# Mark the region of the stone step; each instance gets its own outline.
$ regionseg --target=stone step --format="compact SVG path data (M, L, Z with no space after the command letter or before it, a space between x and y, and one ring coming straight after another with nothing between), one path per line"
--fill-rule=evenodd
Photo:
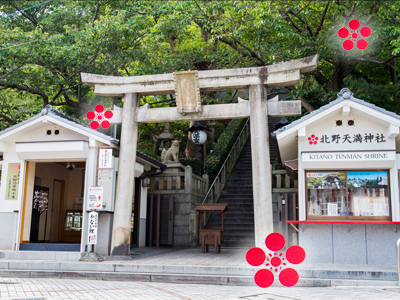
M232 220L225 220L224 218L224 228L227 226L238 226L243 225L243 227L253 226L254 228L254 221L251 219L244 220L243 222L239 224L239 223ZM221 227L221 220L212 220L210 219L208 223L207 221L206 227L207 229L207 226L210 226L210 228L216 228L212 226L218 225L219 227L215 229L217 229Z
M231 204L252 204L254 203L252 195L241 195L234 194L230 195L222 195L225 197L220 197L219 203L228 203L228 205ZM228 208L229 210L229 205Z
M228 219L234 217L249 217L253 215L254 214L254 210L250 210L249 212L243 211L230 211L228 210L225 214L224 218Z
M227 221L225 222L229 221L236 222L236 220L241 219L239 220L244 220L253 221L254 219L254 214L252 213L232 213L232 214L224 216L224 222ZM223 220L220 218L216 218L212 220ZM211 221L210 219L209 222Z
M245 241L229 240L225 240L224 238L223 247L236 248L245 248L249 249L254 247L255 245L254 239L253 241Z
M82 257L82 253L78 252L60 251L0 251L0 259L5 259L28 260L65 260L78 261ZM21 246L23 245L25 244L21 244Z
M234 189L232 188L228 190L224 190L222 191L222 195L229 195L233 193L238 196L249 196L253 197L253 189L247 188L242 188L242 189L239 187Z
M252 184L253 184L253 177L249 176L251 177L241 176L231 176L228 181L227 183L236 182L241 181L246 182Z
M244 179L242 178L252 179L252 173L248 172L248 174L249 176L244 177L242 174L233 172L230 177L228 181L228 182L233 179Z
M252 208L244 208L230 209L228 204L228 210L225 214L226 217L229 217L231 214L236 213L249 214L253 214L254 212L254 208L250 207Z
M114 277L122 280L122 274L162 274L210 275L221 276L248 276L252 278L259 268L248 266L230 266L225 264L217 265L213 262L209 265L203 265L199 264L203 254L198 255L197 260L192 264L182 261L183 264L169 263L169 256L162 248L159 253L165 263L159 264L159 257L152 255L134 255L134 259L129 261L80 262L74 258L58 259L47 255L52 252L38 251L44 259L37 260L25 260L17 259L20 253L28 253L23 251L0 251L0 258L0 276L7 277L35 277L64 278L63 274L69 278L84 278L88 275L87 279L92 278L90 274L102 273L99 279L104 278L110 279ZM335 285L340 281L345 285L356 282L360 285L375 285L398 284L398 276L396 266L355 265L347 264L322 264L302 263L293 267L298 273L301 280L310 279L328 280ZM188 253L195 255L201 248L197 247L192 253L185 250L170 251L171 259L178 257L188 258ZM243 258L247 250L236 252L232 252L231 255L243 254ZM227 247L224 240L222 250ZM185 255L181 255L178 251L184 251ZM140 262L141 258L146 260L146 263ZM203 256L210 258L211 253ZM154 256L154 261L148 259ZM128 280L135 280L127 276ZM152 250L151 247L144 252ZM218 254L226 258L226 255ZM4 257L15 257L12 259ZM219 259L219 255L214 258Z
M226 224L239 224L247 222L248 223L253 223L254 225L254 217L242 217L244 216L236 218L228 219L224 218L224 227L225 225ZM206 225L210 223L211 224L217 224L221 225L221 219L216 219L212 220L209 220Z
M232 224L226 225L224 221L224 234L231 235L232 235L232 232L236 231L239 233L246 233L255 235L254 234L254 224L249 224L245 226L241 226L241 224ZM204 229L220 229L221 227L221 223L217 223L219 224L214 224L214 226L209 226Z
M224 228L236 228L240 227L240 223L237 222L236 219L229 219L224 218ZM254 226L254 219L252 218L242 218L246 221L243 221L243 228L249 228L250 226ZM213 225L215 228L215 225L221 226L221 220L220 218L216 218L214 219L210 219L206 226Z
M234 196L234 198L242 198L240 197L249 198L249 197L253 198L253 191L252 187L245 187L244 189L240 189L240 182L233 187L231 185L229 188L223 189L220 198L225 196L228 195L230 196L228 197L232 197L232 193Z
M239 210L243 208L248 209L253 209L253 203L236 203L238 204L232 203L228 203L228 207L229 211Z
M214 270L219 274L210 273L209 267L201 266L201 273L179 272L171 273L168 266L162 265L165 271L157 273L150 269L146 272L127 271L121 272L79 271L67 271L37 270L33 271L27 270L0 270L0 276L7 277L30 278L55 278L72 279L103 280L126 281L152 282L199 284L235 286L255 286L254 279L255 268L244 268L232 267L234 273L241 272L241 274L233 275L229 275L230 272L225 267ZM354 279L344 279L312 277L304 277L299 274L299 279L295 287L321 287L344 286L377 286L398 287L398 280L386 280L377 278L364 280ZM277 276L276 276L271 287L282 287ZM209 248L210 253L203 255L209 255L213 254L213 247ZM251 275L244 275L245 271L251 271ZM224 244L221 249L229 247ZM243 248L239 246L237 248Z
M252 230L237 230L237 232L235 233L229 231L224 229L224 240L238 241L253 241L255 240L254 233L254 229Z
M238 187L239 184L241 188L242 187L253 190L252 189L253 186L251 180L250 182L244 181L244 182L238 179L239 180L231 181L227 184L226 184L225 188L228 190L229 189Z
M240 203L247 204L253 204L253 196L251 195L241 195L234 194L230 195L222 195L219 200L219 203L228 203L228 205L231 204L242 204Z

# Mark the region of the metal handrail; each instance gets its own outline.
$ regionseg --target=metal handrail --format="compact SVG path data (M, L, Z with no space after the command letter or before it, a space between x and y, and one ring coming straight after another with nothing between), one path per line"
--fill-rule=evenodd
M232 148L224 162L219 171L213 182L210 187L205 197L202 202L203 205L206 200L214 185L223 169L226 163L231 155L231 154L235 147L239 139L240 139L243 132L250 119L251 118L248 118L237 138Z

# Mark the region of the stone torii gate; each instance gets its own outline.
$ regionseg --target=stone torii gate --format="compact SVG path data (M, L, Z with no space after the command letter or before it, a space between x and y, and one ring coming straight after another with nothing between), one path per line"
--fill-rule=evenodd
M273 232L273 217L268 127L268 116L288 116L301 114L301 101L278 101L277 97L267 101L266 87L277 87L293 85L300 83L300 74L316 70L318 61L318 55L262 67L200 71L192 71L153 75L125 77L108 76L85 73L81 73L82 83L94 86L95 93L101 96L124 97L123 109L113 111L114 116L109 123L122 123L118 179L111 248L111 255L129 255L129 244L131 209L131 202L134 191L134 177L138 130L138 123L172 122L176 121L197 120L229 119L250 117L254 208L255 236L255 246L264 248L264 241L267 235ZM236 89L249 89L249 101L239 99L239 103L231 104L201 105L200 90L205 91L238 90ZM177 107L161 108L149 108L148 104L140 107L140 95L159 95L162 94L175 94Z

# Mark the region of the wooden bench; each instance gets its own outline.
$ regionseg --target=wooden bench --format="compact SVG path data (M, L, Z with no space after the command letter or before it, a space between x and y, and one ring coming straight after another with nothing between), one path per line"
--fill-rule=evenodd
M224 214L228 209L228 204L195 204L195 210L199 212L199 242L202 246L202 253L208 252L208 244L214 244L214 253L216 254L221 252L221 246L223 242L223 232L224 218ZM220 230L208 229L202 229L202 213L206 212L218 212L222 213L222 226Z

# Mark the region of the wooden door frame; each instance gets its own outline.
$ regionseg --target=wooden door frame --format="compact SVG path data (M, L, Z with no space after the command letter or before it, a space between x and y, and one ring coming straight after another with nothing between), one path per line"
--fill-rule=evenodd
M54 202L55 186L55 182L60 182L61 184L61 193L60 202L59 219L58 234L57 239L57 243L60 243L61 241L61 237L63 221L63 214L64 202L65 184L65 180L55 179L54 177L53 182L52 202L52 209L53 209ZM52 229L51 226L50 227L50 239L51 237L51 233ZM53 211L52 211L51 218L53 218ZM50 221L50 225L51 225L51 220Z

